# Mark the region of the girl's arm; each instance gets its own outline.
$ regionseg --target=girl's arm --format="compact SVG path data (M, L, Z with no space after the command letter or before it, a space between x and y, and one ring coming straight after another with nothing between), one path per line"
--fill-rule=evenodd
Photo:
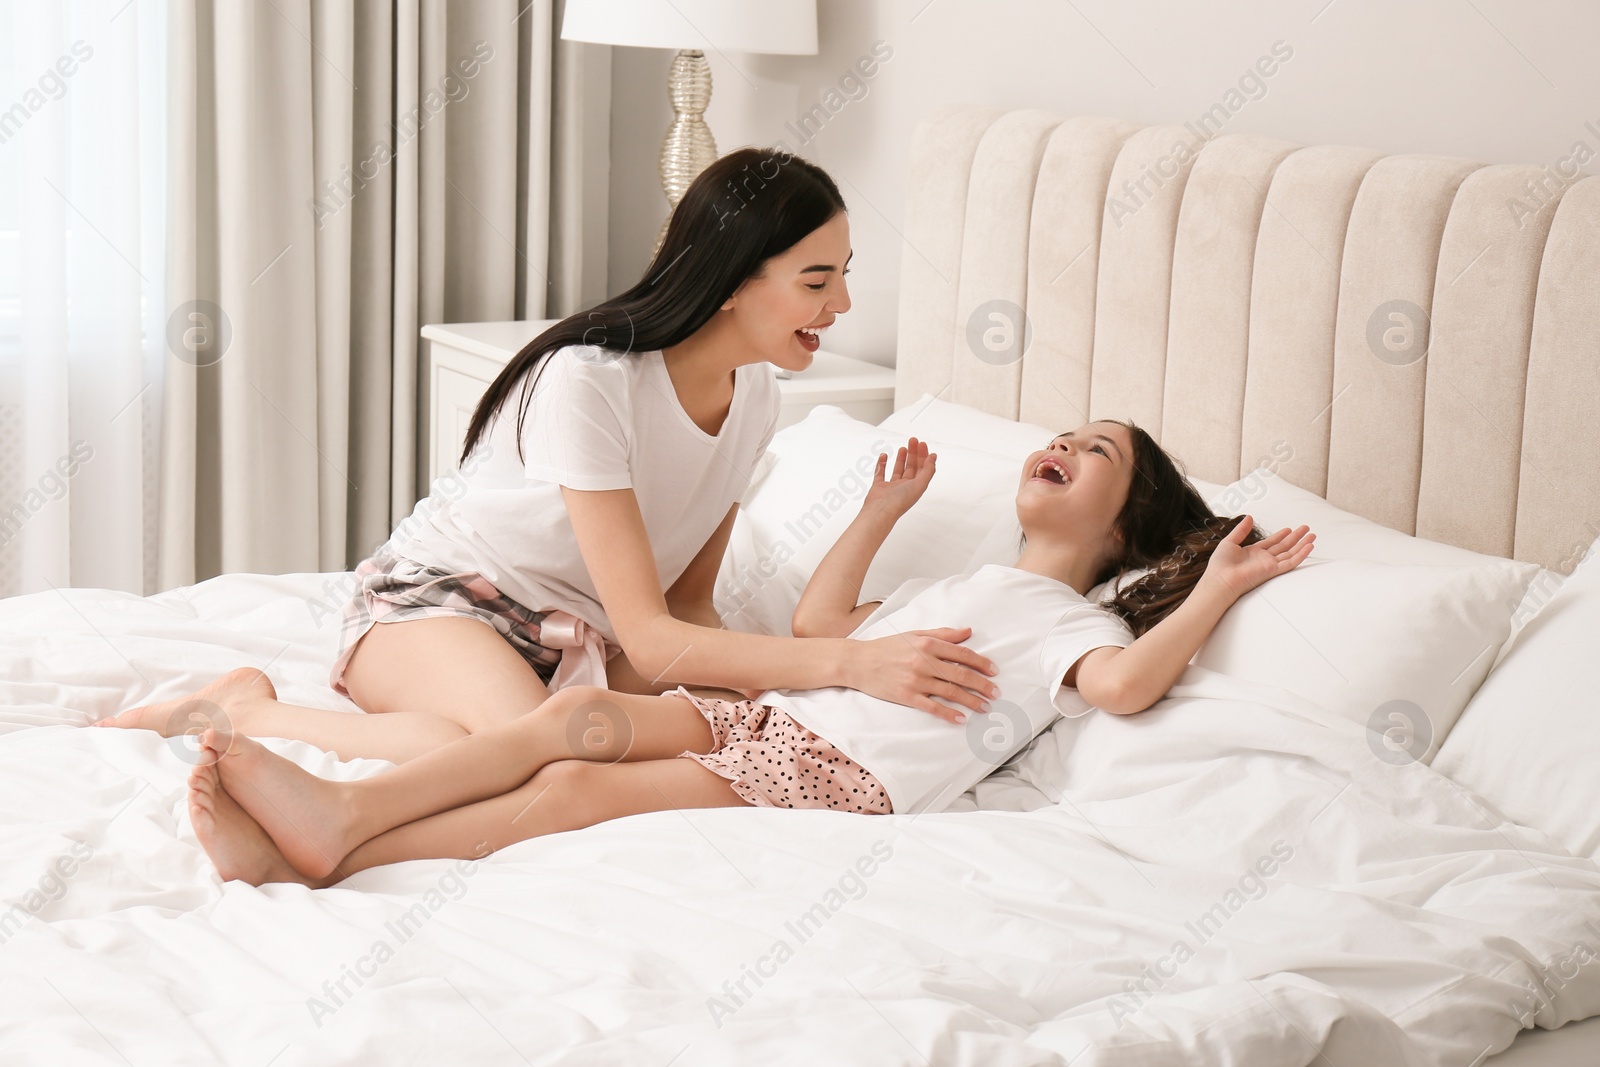
M850 687L887 700L932 711L942 706L930 698L935 694L976 711L992 688L987 676L996 672L990 660L955 643L969 636L968 631L940 627L872 641L778 638L694 625L674 617L668 609L642 517L632 489L581 491L563 487L562 492L584 562L619 643L643 679L686 678L698 684L736 689Z
M887 454L879 454L876 469L860 512L818 565L802 594L792 620L792 630L797 637L846 637L855 630L881 602L857 603L867 570L896 522L922 496L935 472L935 455L929 453L927 444L913 438L898 452L892 477L886 480Z
M1293 569L1310 554L1315 539L1306 526L1284 530L1246 547L1242 543L1254 523L1247 514L1218 545L1191 594L1164 619L1125 648L1102 647L1085 654L1065 675L1064 684L1075 687L1087 703L1118 714L1134 714L1151 706L1169 691L1225 613L1240 596L1271 578Z

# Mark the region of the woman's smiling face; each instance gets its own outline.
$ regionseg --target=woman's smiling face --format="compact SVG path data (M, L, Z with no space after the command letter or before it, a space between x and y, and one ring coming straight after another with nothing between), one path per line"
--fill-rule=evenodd
M766 361L796 372L807 368L820 345L821 333L851 306L845 275L851 255L848 217L842 211L786 251L766 261L761 273L744 281L723 306L744 344Z

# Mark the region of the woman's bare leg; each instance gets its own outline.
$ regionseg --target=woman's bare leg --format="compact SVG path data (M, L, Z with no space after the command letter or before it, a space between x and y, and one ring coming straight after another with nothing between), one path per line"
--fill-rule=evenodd
M526 783L546 764L573 759L607 763L672 759L685 751L709 752L714 737L703 715L683 697L625 695L591 687L567 687L523 717L499 727L469 735L391 771L356 781L337 782L319 778L246 738L208 731L201 740L210 761L218 761L223 786L268 833L291 863L303 873L319 876L332 872L336 863L361 843L403 824L510 792Z
M94 723L98 727L151 730L167 737L200 733L209 728L256 737L285 737L308 741L347 760L355 758L380 758L399 763L467 735L465 729L448 719L422 712L398 712L380 717L328 709L316 709L282 703L266 674L254 668L238 668L201 689L175 700L137 707Z
M281 703L263 673L248 668L231 672L218 682L178 700L131 709L98 725L156 729L168 735L214 726L252 737L281 737L307 741L344 759L377 758L402 763L473 732L509 721L542 703L550 693L533 669L492 627L475 619L448 617L375 624L359 642L346 668L344 683L352 698L368 715ZM198 701L222 710L184 707Z
M543 703L550 691L526 661L494 628L478 620L461 617L438 617L376 624L357 642L342 679L352 699L366 711L378 714L424 712L450 720L470 733L510 721Z

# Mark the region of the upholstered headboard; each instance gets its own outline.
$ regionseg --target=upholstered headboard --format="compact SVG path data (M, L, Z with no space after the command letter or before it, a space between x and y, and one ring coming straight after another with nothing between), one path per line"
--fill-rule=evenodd
M1269 457L1280 457L1279 474L1340 506L1406 533L1567 570L1600 527L1600 178L1569 179L1553 167L1502 165L1229 135L1202 140L1193 129L1026 111L959 109L938 114L920 127L912 145L902 268L896 406L928 393L1006 416L1062 429L1097 418L1132 418L1184 461L1191 475L1226 484Z

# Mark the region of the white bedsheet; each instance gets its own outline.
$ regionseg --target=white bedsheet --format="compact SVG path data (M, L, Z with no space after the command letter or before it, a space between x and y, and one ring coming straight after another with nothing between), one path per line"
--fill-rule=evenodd
M905 818L751 809L659 813L520 844L462 871L446 862L418 862L365 872L329 891L219 883L183 813L184 762L152 733L77 729L78 724L135 702L179 694L236 665L268 666L285 699L348 707L326 688L340 576L231 576L149 599L70 590L0 602L0 902L0 980L0 1062L178 1064L492 1063L1207 1064L1468 1064L1510 1043L1524 1020L1547 1028L1600 1012L1600 869L1538 832L1509 824L1425 766L1396 767L1375 758L1360 727L1271 706L1273 697L1193 669L1164 705L1132 719L1093 714L1041 739L1027 760L963 798L964 811ZM332 777L380 773L383 762L341 763L303 743L272 742L303 765ZM65 879L50 872L76 849L86 859ZM1274 878L1258 886L1251 865L1277 857Z

